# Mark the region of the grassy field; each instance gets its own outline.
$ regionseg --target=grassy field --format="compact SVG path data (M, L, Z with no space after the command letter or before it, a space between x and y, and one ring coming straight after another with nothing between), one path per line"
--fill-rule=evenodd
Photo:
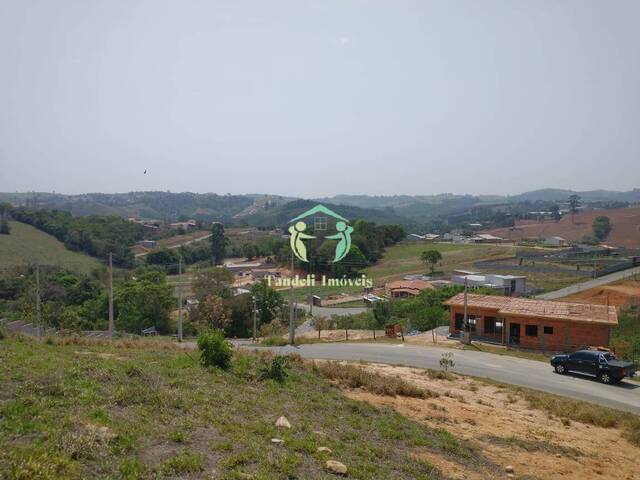
M324 470L328 458L347 464L349 479L438 479L444 476L420 456L430 452L446 458L463 468L494 467L469 444L443 429L425 427L393 411L346 398L317 371L293 359L289 377L284 384L259 380L255 369L264 360L256 354L236 354L231 371L202 368L197 361L197 353L143 342L121 342L118 349L114 345L74 341L64 346L62 338L43 343L25 339L0 339L0 478L26 479L151 478L283 479L294 478L316 479L337 478ZM404 391L402 381L388 393L430 397L430 392ZM275 420L285 414L293 428L275 428ZM328 447L333 453L318 452L319 447ZM283 439L283 444L272 443L273 438Z
M460 244L435 243L431 244L421 243L402 243L388 248L383 257L377 264L366 269L364 273L373 278L381 285L390 280L398 279L407 274L429 274L429 269L420 259L421 252L428 250L437 250L442 254L443 260L435 269L449 275L452 269L463 268L470 269L473 262L485 259L505 258L514 254L514 247L490 245Z
M57 265L76 272L88 273L101 265L99 261L82 253L69 251L56 238L33 227L20 222L10 221L11 235L0 235L0 267L13 267L38 262L42 265Z

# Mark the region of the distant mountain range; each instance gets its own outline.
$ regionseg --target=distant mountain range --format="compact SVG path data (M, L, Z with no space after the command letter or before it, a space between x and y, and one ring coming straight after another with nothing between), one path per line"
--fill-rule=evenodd
M602 190L576 191L561 189L542 189L511 196L499 195L482 195L478 196L449 194L410 196L406 195L382 196L356 195L342 195L312 199L303 199L265 194L232 195L160 192L136 192L112 194L95 193L76 195L26 192L18 193L0 193L0 201L31 208L41 208L65 210L75 215L109 215L173 221L190 218L205 221L219 221L260 226L283 225L289 220L317 203L322 203L352 219L359 218L380 223L399 223L407 226L424 224L437 219L472 217L479 209L491 209L514 204L564 203L570 195L577 194L586 202L613 203L617 202L640 203L640 189L623 192Z

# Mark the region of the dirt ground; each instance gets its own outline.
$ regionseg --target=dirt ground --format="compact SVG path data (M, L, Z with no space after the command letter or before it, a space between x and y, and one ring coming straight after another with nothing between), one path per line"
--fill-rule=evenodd
M630 305L640 305L640 281L627 280L613 284L594 288L558 299L562 301L572 301L586 303L606 305L607 303L613 306L622 307Z
M483 232L518 241L524 238L544 238L552 236L560 236L571 241L577 241L587 235L591 235L593 220L598 216L605 216L609 217L612 227L611 231L604 243L612 246L630 248L640 248L640 207L588 211L576 214L572 220L572 215L564 215L560 221L548 220L541 222L533 220L517 221L517 229L504 228L489 230Z
M575 422L562 421L542 411L530 408L527 403L507 388L486 384L470 378L454 375L453 379L432 379L423 370L383 365L363 366L386 375L398 376L440 394L437 398L424 399L375 395L360 389L345 389L346 396L380 406L389 407L414 420L434 428L444 428L456 436L467 439L489 460L505 468L504 478L555 479L573 479L596 478L630 480L640 479L640 449L624 439L621 430L614 428L602 428ZM473 472L447 458L429 452L421 451L415 454L430 462L451 478L476 480L495 477L481 467ZM506 469L513 466L513 473L510 477Z
M346 340L346 334L345 330L338 329L334 330L325 330L321 330L321 339L328 341L342 341ZM373 331L370 330L348 329L348 340L354 340L373 339ZM297 338L306 338L317 339L318 335L317 331L308 331L310 332L301 333L296 335ZM385 333L384 330L376 330L376 337L381 339L385 337Z

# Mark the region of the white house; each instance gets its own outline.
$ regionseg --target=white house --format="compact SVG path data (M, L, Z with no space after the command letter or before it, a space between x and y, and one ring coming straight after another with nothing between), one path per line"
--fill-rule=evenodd
M485 274L474 272L461 270L457 270L452 272L451 280L454 285L464 285L466 280L468 288L475 288L482 287L494 289L507 296L514 295L521 295L526 293L526 276L503 275L495 274Z
M553 237L548 237L544 239L544 242L543 242L545 246L556 247L566 247L567 245L567 241L563 237L557 236L551 236Z

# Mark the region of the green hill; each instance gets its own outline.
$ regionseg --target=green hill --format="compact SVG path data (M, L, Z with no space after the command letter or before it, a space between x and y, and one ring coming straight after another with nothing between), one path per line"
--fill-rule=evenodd
M14 221L10 221L11 235L0 235L0 268L9 268L38 262L42 265L57 265L77 272L88 273L101 264L98 260L81 253L72 252L66 249L62 243L52 236L24 223Z

